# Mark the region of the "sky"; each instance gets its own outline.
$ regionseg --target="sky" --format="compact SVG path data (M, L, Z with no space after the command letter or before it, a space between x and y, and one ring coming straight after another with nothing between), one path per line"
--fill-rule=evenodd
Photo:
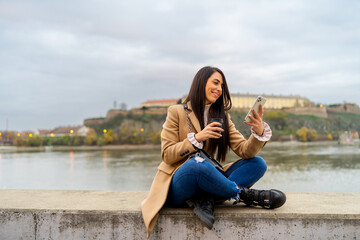
M143 0L83 0L61 1L37 0L0 0L0 130L14 130L18 131L42 129L52 129L59 126L82 125L85 118L104 117L108 110L125 102L128 108L137 107L147 100L179 98L188 93L193 77L200 68L207 65L219 67L224 72L231 93L298 95L305 97L316 103L329 104L346 102L360 104L360 1L354 0L341 1L327 0L293 0L254 1L234 0L221 1L211 0L202 1L172 0L151 1Z

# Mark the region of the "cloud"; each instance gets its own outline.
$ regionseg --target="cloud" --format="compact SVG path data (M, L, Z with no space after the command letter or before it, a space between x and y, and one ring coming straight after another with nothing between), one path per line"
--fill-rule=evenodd
M0 1L0 111L0 129L4 129L4 119L8 118L13 129L52 128L61 125L80 124L84 118L105 115L107 110L112 107L114 101L125 102L131 107L139 105L146 100L179 97L188 92L193 77L198 69L205 65L214 65L224 70L231 92L242 92L276 94L298 94L317 102L328 103L347 101L360 104L360 98L357 93L360 87L359 78L360 18L358 14L360 3L356 1L287 1L283 0L267 1L157 1L153 2L141 0L129 1L74 1L70 2L36 0L32 1Z

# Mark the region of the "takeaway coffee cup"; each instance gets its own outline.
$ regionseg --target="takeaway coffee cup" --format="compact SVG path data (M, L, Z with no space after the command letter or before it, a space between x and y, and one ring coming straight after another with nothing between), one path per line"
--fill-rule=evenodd
M210 118L209 123L209 124L213 122L216 122L221 123L221 126L216 126L222 128L223 130L223 119L221 118ZM219 133L221 133L220 131Z

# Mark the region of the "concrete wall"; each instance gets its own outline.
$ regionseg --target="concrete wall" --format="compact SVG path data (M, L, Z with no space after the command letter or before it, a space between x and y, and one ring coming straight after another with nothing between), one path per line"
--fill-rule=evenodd
M190 209L163 209L151 239L297 239L360 239L360 209L359 205L360 193L351 194L335 193L287 193L287 203L279 209L271 210L240 205L233 206L229 201L215 209L216 221L212 230L208 230L194 215ZM146 239L146 232L140 212L140 203L146 196L146 192L78 191L49 191L27 190L0 190L0 239Z

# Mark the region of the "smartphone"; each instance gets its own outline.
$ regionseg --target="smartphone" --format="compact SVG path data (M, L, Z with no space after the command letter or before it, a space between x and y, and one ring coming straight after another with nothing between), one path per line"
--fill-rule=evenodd
M262 97L263 96L258 96L255 102L252 107L247 114L244 120L246 121L244 122L251 122L251 120L249 116L249 115L253 116L252 110L254 109L258 114L259 112L259 106L262 105L263 107L266 101L266 98Z

